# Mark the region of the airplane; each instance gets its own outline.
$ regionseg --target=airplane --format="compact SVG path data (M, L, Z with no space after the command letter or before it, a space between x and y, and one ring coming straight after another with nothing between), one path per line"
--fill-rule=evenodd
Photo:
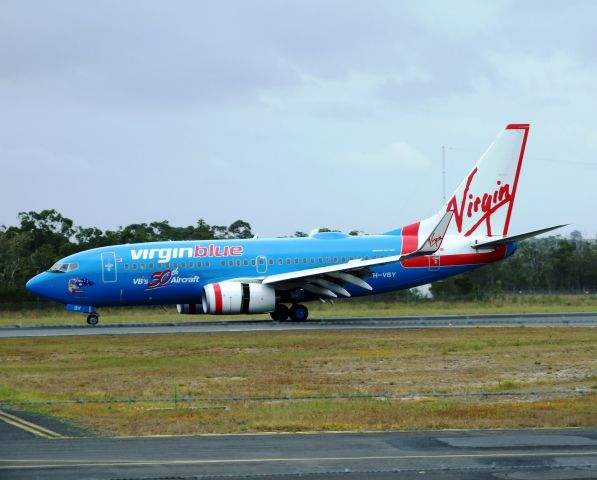
M269 314L273 320L307 320L309 312L304 303L311 301L332 301L337 298L357 297L410 288L462 273L509 257L515 252L519 241L565 226L560 225L511 236L508 232L530 126L526 124L508 124L500 133L447 202L436 214L428 218L379 235L352 236L339 232L313 232L306 238L243 239L168 241L101 247L70 255L28 281L26 287L31 293L65 304L65 310L87 314L87 323L94 326L99 322L98 307L176 304L180 314Z

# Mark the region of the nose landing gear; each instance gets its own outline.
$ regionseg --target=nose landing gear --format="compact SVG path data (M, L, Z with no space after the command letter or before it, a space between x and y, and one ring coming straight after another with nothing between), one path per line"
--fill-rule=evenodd
M88 313L86 320L88 324L94 326L98 324L99 320L99 316L94 306L84 305L67 304L64 309L71 312L80 313Z

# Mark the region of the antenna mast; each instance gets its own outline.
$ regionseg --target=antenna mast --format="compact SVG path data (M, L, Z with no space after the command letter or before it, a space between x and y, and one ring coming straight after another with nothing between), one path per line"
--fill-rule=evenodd
M445 145L442 145L441 150L442 148L442 182L443 200L443 204L447 203L446 202L446 172L445 153L445 149L446 149Z

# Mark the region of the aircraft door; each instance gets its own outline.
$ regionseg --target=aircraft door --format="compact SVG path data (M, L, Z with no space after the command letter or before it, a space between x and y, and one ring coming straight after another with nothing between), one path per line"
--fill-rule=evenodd
M105 252L101 254L102 268L102 281L105 283L113 283L117 281L116 257L114 252Z
M430 255L429 258L429 270L432 271L437 271L439 270L441 261L440 260L441 257L438 255Z
M263 255L260 255L256 257L256 265L257 273L263 274L267 272L267 257Z

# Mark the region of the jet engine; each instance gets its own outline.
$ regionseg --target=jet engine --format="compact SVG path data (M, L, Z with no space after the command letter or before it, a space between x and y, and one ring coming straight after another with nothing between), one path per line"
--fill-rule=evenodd
M205 313L214 314L266 313L275 310L276 299L275 289L270 286L257 283L246 283L230 281L209 284L204 287L202 295L202 308Z
M203 314L206 312L204 312L202 304L177 304L177 310L179 314Z

